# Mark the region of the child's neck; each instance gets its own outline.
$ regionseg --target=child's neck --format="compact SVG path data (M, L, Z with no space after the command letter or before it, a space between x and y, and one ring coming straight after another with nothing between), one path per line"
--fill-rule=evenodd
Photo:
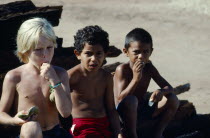
M38 67L30 63L27 63L27 67L30 71L31 69L31 73L38 74L40 74L40 67Z
M95 71L89 71L86 69L81 65L80 66L82 74L86 77L88 76L89 77L95 77L97 75L98 71L99 70Z

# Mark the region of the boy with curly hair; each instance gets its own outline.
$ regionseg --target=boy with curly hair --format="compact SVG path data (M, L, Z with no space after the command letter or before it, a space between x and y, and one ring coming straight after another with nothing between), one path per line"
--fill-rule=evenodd
M113 80L111 74L107 72L101 68L102 65L109 47L108 33L103 30L98 26L88 26L78 31L74 37L75 40L74 45L75 49L74 53L81 62L80 64L74 67L68 71L70 84L72 92L71 93L73 105L72 112L73 119L73 123L71 131L76 138L80 138L89 137L93 138L110 137L122 137L120 129L120 124L118 115L114 104L113 85Z

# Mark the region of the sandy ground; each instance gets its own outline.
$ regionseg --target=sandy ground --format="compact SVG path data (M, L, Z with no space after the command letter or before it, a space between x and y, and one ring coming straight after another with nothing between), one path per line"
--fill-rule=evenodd
M63 5L63 11L59 26L55 28L57 36L64 38L63 46L67 47L73 45L73 36L77 30L89 25L99 25L110 34L110 43L121 49L123 48L124 40L125 35L132 29L136 27L142 27L149 31L153 37L154 45L154 51L151 57L152 61L164 78L170 82L172 86L175 86L189 82L191 85L190 91L179 95L179 99L184 99L188 100L194 104L198 113L202 114L206 113L210 113L210 63L208 59L210 56L210 48L209 44L210 40L210 2L205 2L205 0L179 0L175 1L169 0L162 0L156 1L148 0L146 1L140 0L76 0L32 0L36 6L59 5ZM118 57L108 59L108 63L112 63L118 61L123 62L127 62L128 60L126 56L122 54ZM149 92L158 88L154 82L150 82ZM15 0L0 0L0 4L4 4Z

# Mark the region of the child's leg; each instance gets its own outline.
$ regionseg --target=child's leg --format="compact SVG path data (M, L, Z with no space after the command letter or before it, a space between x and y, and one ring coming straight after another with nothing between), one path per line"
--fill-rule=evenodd
M160 114L161 115L157 125L156 124L155 129L154 138L161 138L162 136L162 134L164 130L167 126L170 121L174 116L177 110L179 105L179 101L176 95L172 93L170 95L169 93L166 97L162 97L164 98L159 102L158 103L157 108L154 113L153 116L154 117Z
M125 127L126 133L127 133L129 137L133 138L137 138L136 125L137 119L137 115L138 99L134 96L128 96L122 100L119 104L117 108L118 113L122 120Z
M38 122L33 121L29 121L31 122L28 122L22 125L20 133L20 138L42 138L42 131L40 126Z

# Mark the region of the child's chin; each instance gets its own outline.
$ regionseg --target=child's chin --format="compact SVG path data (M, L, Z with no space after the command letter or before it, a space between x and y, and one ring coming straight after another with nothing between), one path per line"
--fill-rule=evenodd
M96 67L92 68L88 68L88 71L92 72L97 71L98 71L98 68Z

